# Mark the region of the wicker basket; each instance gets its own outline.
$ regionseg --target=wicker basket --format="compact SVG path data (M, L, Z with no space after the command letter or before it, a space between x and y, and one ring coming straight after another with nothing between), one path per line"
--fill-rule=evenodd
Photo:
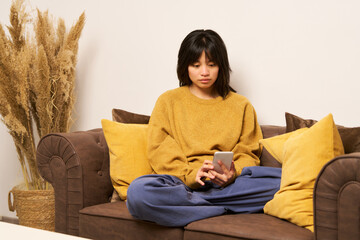
M53 189L47 190L24 190L24 184L15 186L9 193L8 198L9 211L16 211L16 215L18 216L20 225L36 228L45 230L54 231L55 223L55 202L54 191ZM12 204L11 197L11 193L13 196L13 202Z

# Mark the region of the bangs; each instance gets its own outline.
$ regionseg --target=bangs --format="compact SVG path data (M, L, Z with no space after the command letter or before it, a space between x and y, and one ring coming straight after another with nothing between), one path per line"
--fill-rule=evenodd
M206 38L204 37L195 41L193 45L189 48L189 54L188 65L192 64L198 61L204 51L206 56L208 60L213 62L217 64L220 62L218 60L217 62L217 57L215 44L210 41Z

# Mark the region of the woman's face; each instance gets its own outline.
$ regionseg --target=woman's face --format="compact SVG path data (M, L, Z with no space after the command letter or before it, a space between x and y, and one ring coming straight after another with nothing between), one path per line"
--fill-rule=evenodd
M203 51L198 61L188 66L188 71L189 77L192 82L192 87L197 89L199 91L211 92L214 84L217 79L219 70L219 67L213 62L209 60L206 56L205 51Z

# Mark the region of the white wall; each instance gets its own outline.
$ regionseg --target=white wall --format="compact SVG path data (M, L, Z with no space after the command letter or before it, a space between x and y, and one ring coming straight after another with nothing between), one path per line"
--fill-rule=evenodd
M161 0L61 0L31 0L30 4L43 10L47 9L55 16L64 18L68 26L72 25L83 11L86 11L87 20L80 43L77 73L77 101L74 130L84 130L101 127L100 118L111 118L111 108L120 108L139 113L150 114L157 97L166 90L177 87L176 68L177 52L182 39L192 30L201 28L214 29L223 37L228 49L232 70L232 86L249 98L257 110L259 123L285 125L284 112L288 111L303 117L318 119L332 112L337 123L347 126L359 126L360 109L357 105L360 101L360 70L360 2L355 0L230 0L226 1L208 0L193 1ZM15 216L7 210L7 192L22 179L11 138L2 123L0 127L0 151L3 155L0 159L0 216ZM7 25L10 1L1 0L0 5L0 22Z

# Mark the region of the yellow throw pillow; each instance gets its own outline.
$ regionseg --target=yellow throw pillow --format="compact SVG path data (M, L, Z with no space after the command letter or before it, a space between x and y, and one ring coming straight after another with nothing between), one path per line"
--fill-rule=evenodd
M280 190L275 194L273 199L266 204L264 208L265 213L271 215L287 220L295 224L306 228L313 231L313 191L315 180L324 164L336 156L344 154L344 148L338 131L334 123L332 115L330 114L314 125L300 134L295 134L287 139L284 143L280 161L283 161L282 170L282 174Z
M106 141L108 145L110 156L110 175L112 183L116 191L118 192L121 199L126 200L128 186L134 179L143 175L149 174L153 173L147 157L147 136L148 124L127 124L115 122L104 119L101 121Z
M302 128L295 131L284 134L278 135L270 138L262 139L259 141L261 145L263 145L266 149L276 160L282 164L283 159L282 158L284 143L292 136L298 135L299 134L307 130L307 128Z

